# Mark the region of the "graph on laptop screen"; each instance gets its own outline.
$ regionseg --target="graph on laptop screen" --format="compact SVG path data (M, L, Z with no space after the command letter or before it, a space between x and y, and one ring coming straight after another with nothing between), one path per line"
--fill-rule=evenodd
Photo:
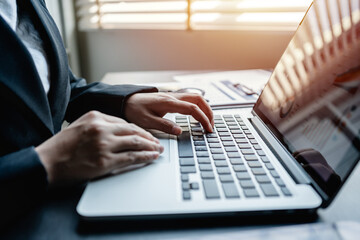
M265 123L325 192L331 197L335 194L359 159L360 147L360 15L360 0L320 0L314 2L280 60L254 109L255 113L260 116Z

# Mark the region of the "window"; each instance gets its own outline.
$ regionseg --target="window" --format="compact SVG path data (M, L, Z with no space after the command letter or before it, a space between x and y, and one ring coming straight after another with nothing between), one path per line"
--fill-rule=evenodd
M153 0L125 0L121 1L115 0L76 0L76 9L80 30L95 29L168 29L193 30L294 30L301 20L305 12L312 2L311 0Z

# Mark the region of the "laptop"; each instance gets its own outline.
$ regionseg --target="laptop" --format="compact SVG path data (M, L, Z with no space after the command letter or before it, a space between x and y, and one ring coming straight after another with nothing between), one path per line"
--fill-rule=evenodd
M86 220L142 218L200 216L236 214L314 213L318 208L328 206L339 191L359 160L360 156L360 14L359 1L318 0L311 5L293 38L287 47L253 108L224 109L214 112L215 125L213 133L206 133L198 122L189 116L170 114L166 117L176 122L182 127L183 133L177 137L161 133L157 133L165 150L158 160L145 166L136 166L123 172L90 182L87 186L77 206L77 213Z

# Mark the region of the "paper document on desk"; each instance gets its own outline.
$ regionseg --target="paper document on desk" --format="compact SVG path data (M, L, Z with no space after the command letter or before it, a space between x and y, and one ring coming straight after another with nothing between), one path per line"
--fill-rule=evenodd
M205 92L205 97L209 102L210 105L214 107L219 106L245 105L254 104L266 83L271 75L271 71L259 69L252 70L227 71L198 74L174 76L174 80L180 84L178 85L187 88L199 88Z

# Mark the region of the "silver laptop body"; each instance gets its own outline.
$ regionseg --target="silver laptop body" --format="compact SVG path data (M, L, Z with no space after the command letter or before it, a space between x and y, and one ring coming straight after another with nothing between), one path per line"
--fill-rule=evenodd
M176 137L161 133L156 133L165 149L160 158L151 164L144 166L136 166L120 173L90 182L86 188L77 207L78 214L87 220L110 219L143 218L163 216L183 216L240 213L244 214L278 212L314 211L318 208L329 205L359 160L360 144L360 15L359 1L320 0L313 3L277 65L269 81L254 107L222 110L215 110L215 134L204 133L202 127L190 117L170 113L166 117L178 123L183 129L183 135Z

